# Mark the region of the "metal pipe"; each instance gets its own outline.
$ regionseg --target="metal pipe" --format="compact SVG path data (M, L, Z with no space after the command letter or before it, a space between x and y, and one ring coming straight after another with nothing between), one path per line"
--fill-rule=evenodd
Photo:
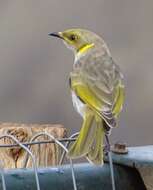
M74 165L78 190L111 190L110 169L109 164L105 163L103 167L95 166L88 164L78 164ZM56 190L68 190L73 189L72 175L70 165L66 165L62 167L62 172L59 172L58 168L50 168L38 169L38 173L40 184L40 189L47 190L53 189ZM114 164L114 168L116 185L116 190L146 190L143 182L137 170L134 168ZM16 169L12 170L5 170L6 190L33 190L36 188L36 184L33 178L33 169ZM2 181L0 178L0 190L2 190Z

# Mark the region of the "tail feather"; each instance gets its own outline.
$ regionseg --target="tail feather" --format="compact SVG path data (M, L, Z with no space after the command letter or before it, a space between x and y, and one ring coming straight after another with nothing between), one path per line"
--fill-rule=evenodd
M76 141L71 145L68 154L68 156L72 158L76 158L84 156L86 156L89 161L90 162L91 162L98 165L103 164L103 140L104 136L103 121L101 117L94 113L88 112L87 112L85 117L84 119L83 126ZM96 126L93 125L93 122L96 121Z
M90 156L89 155L86 157L89 162L96 165L103 165L103 148L102 145L99 149L98 153L94 159Z
M83 156L87 154L89 150L89 148L93 142L94 140L95 134L96 136L96 131L94 127L93 126L94 116L92 112L91 111L87 111L85 114L85 115L82 128L81 129L78 137L76 141L71 145L70 146L68 154L69 157L74 158L78 158Z
M96 135L94 143L93 143L91 148L90 149L90 150L87 155L87 157L88 161L97 165L103 165L103 145L104 135L103 120L97 115L95 116L96 122Z

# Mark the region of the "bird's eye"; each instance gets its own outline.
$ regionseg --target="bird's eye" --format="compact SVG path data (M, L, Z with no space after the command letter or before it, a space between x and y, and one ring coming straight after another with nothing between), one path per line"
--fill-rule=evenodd
M71 36L70 34L70 40L73 41L77 40L78 37L76 35L72 34Z

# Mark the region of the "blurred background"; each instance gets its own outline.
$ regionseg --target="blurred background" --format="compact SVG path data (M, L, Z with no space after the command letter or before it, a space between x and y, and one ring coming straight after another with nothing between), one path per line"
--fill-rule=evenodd
M74 58L71 51L65 48L61 41L48 36L48 32L61 31L68 28L79 27L89 29L101 35L107 43L116 63L120 66L125 77L126 93L126 101L119 122L119 127L113 130L111 137L112 142L120 141L127 142L128 145L140 145L153 144L153 83L153 11L153 1L147 0L131 0L127 1L119 0L96 0L92 1L86 0L79 0L75 1L69 0L34 0L30 1L20 0L1 0L0 3L0 122L38 123L61 123L67 128L70 134L80 129L82 120L73 108L71 101L70 89L68 84L69 72L71 71Z

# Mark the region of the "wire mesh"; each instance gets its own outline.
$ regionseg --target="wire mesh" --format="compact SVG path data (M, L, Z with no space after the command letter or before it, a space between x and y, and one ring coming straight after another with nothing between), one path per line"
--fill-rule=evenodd
M36 139L41 136L46 136L50 138L50 139L54 141L54 143L58 144L64 151L65 152L67 153L68 151L68 149L58 140L52 135L46 132L41 132L35 135L31 138L30 142L32 142ZM69 158L71 170L73 183L74 190L77 190L75 175L74 170L73 163L71 158ZM28 153L25 158L24 165L25 168L27 163L28 157Z
M37 166L35 162L35 157L29 149L15 138L15 137L11 135L6 134L1 136L0 135L0 139L5 138L9 138L13 140L17 144L27 152L28 152L28 153L31 157L33 165L34 171L36 182L37 190L40 190L39 179L38 177ZM2 175L3 177L2 179L4 180L2 181L3 183L3 190L7 189L6 188L6 185L4 185L5 184L4 175ZM2 173L4 174L4 172Z
M54 143L61 147L63 151L60 158L58 165L59 170L62 165L68 151L68 146L69 148L70 143L75 141L77 136L79 135L79 132L72 135L68 138L57 139L52 135L46 132L40 132L36 134L27 142L22 143L17 140L14 136L6 134L0 136L0 139L5 138L9 138L13 140L14 142L14 144L0 144L0 148L6 148L19 147L23 148L26 152L25 157L24 156L22 167L24 168L26 167L28 162L29 156L31 157L34 170L34 172L36 183L37 190L41 190L38 175L38 167L36 161L35 155L32 153L31 149L32 145L36 145L37 144L39 146L38 151L39 154L41 154L40 150L40 146L41 144ZM110 170L112 186L112 190L115 190L115 186L114 173L113 167L112 158L110 150L108 151L108 155L110 166ZM75 173L73 163L71 158L69 158L69 160L71 171L73 185L73 189L76 190L77 190L77 187ZM5 172L2 161L1 163L0 161L0 170L2 182L2 189L4 190L8 190L6 189ZM43 137L42 136L46 137L50 140L38 140L39 137ZM106 137L106 142L109 143L107 138Z

